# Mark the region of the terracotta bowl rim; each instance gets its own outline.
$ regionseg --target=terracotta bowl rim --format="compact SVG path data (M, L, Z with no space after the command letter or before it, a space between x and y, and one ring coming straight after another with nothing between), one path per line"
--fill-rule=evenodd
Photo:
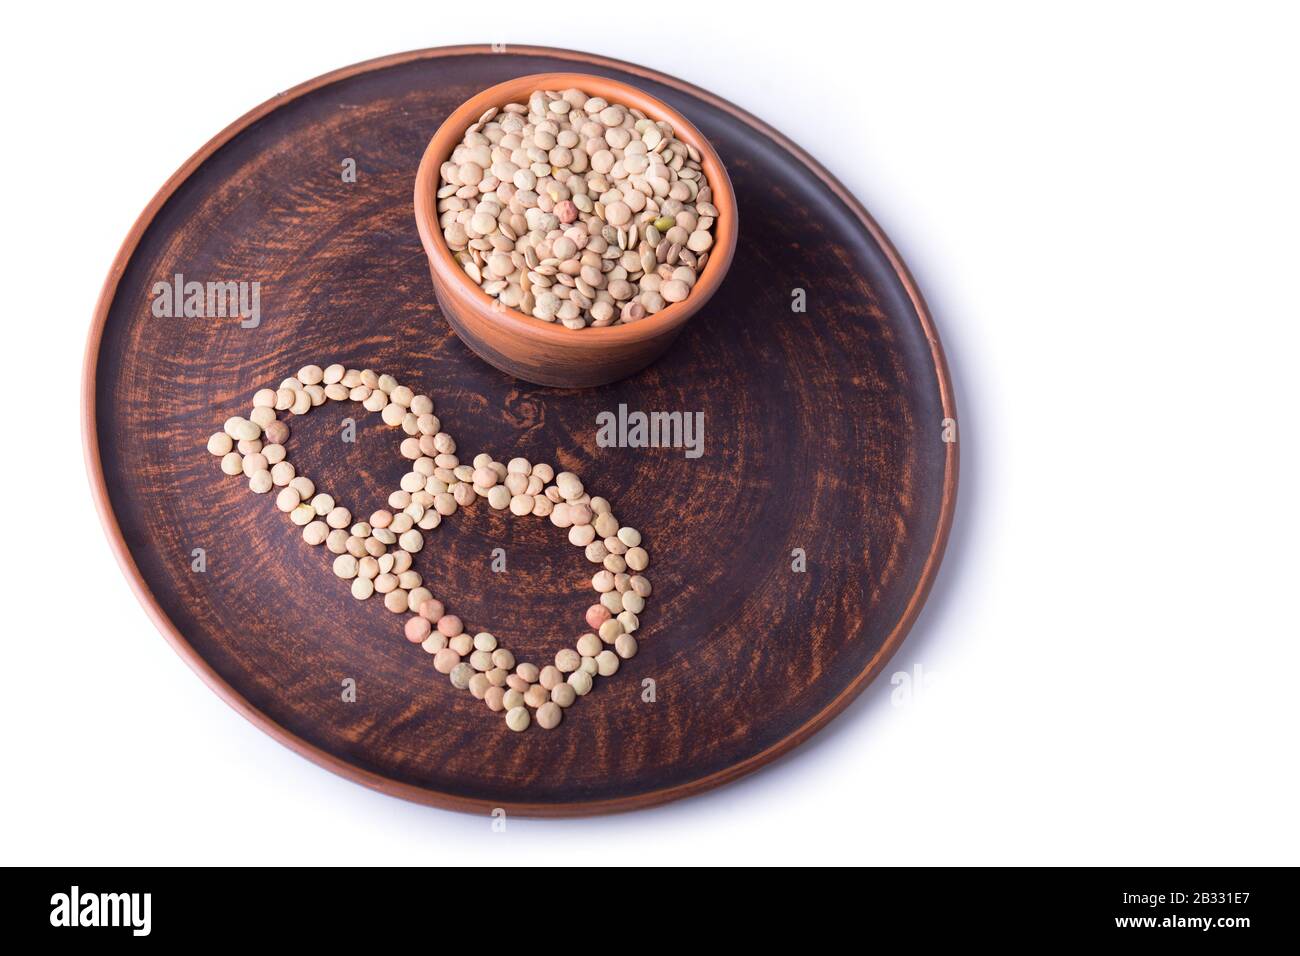
M576 346L588 345L593 347L649 341L683 323L708 302L721 284L732 262L737 238L737 210L732 184L720 157L704 135L681 113L637 87L611 77L573 72L549 72L518 76L482 90L453 111L435 132L423 154L416 177L414 200L417 227L427 256L443 280L459 285L455 296L474 310L479 318L505 325L521 335ZM713 243L706 266L686 299L634 323L572 330L502 306L473 282L454 259L435 217L437 184L441 166L465 132L488 108L519 100L521 94L538 88L555 90L573 87L611 86L629 94L628 105L642 109L634 100L643 100L654 107L644 113L669 122L678 138L696 148L718 212Z

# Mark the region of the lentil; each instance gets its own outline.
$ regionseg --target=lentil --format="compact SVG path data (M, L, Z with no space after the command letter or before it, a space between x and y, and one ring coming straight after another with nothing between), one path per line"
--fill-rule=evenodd
M529 713L526 707L519 705L515 705L506 713L506 723L510 730L518 732L526 730L531 720ZM509 696L508 692L505 696Z
M696 149L679 140L669 123L649 118L639 111L573 90L534 90L525 101L489 111L470 127L440 171L437 209L447 246L468 277L491 296L538 319L574 329L631 323L689 297L713 240L711 231L718 213ZM404 406L411 391L395 385L383 390Z
M416 394L390 376L336 365L306 365L277 388L256 391L249 419L233 415L207 441L208 451L220 459L223 474L247 476L250 489L260 494L277 487L276 506L300 527L308 546L326 545L334 572L360 601L381 593L388 610L403 615L404 638L431 654L435 669L498 713L504 711L511 729L525 730L533 719L546 730L560 724L563 710L592 690L594 676L610 676L639 649L634 633L652 586L642 573L650 562L638 530L618 523L607 500L589 495L578 475L520 457L501 462L484 453L463 464L450 435L442 431L430 397ZM600 601L586 609L587 630L544 667L521 662L489 632L467 633L461 618L448 613L412 568L412 558L442 519L482 497L492 509L551 518L599 569L591 580ZM599 318L604 295L626 298L638 294L625 278L624 252L660 254L643 246L656 242L679 246L700 230L705 210L688 211L676 197L651 207L669 180L663 171L670 135L643 117L625 128L627 112L620 109L608 125L608 176L616 183L644 173L651 192L574 194L545 170L514 169L545 190L527 214L494 219L492 242L479 235L493 252L484 267L498 277L517 263L498 243L529 235L529 216L554 215L572 230L544 236L545 247L529 245L522 256L554 296L556 316L567 323L580 313L562 291L576 289L592 303L592 317ZM302 414L327 400L359 400L392 427L404 429L402 452L412 466L384 508L359 521L287 461L284 444L290 431L275 413ZM673 253L648 265L640 283L641 306L662 307L654 295L670 301L695 279L687 266L689 253L678 263ZM559 159L586 167L578 130L547 130ZM625 205L627 232L588 234L576 231L593 208L622 221ZM477 183L505 180L481 166ZM569 91L577 108L587 101L576 91ZM582 131L594 121L577 113ZM648 237L639 252L634 244L643 233Z

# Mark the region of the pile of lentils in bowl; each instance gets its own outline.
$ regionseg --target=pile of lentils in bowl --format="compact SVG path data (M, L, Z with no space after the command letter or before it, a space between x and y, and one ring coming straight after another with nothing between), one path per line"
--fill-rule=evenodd
M526 102L489 109L469 129L442 169L437 206L446 243L469 278L505 306L571 329L631 323L688 298L708 259L717 211L695 147L676 139L670 124L651 119L639 111L572 88L561 92L535 90Z

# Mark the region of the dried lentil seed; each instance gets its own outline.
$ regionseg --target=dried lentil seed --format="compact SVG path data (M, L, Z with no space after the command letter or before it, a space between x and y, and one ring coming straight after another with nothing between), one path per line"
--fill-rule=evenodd
M584 670L579 669L573 672L568 675L567 680L568 685L572 687L577 696L584 696L591 691L594 683L591 674Z
M513 731L520 732L526 730L531 720L530 714L526 707L517 704L509 709L506 716L506 722L508 727ZM504 696L509 698L509 692Z
M530 707L536 709L541 707L549 701L550 695L548 690L539 684L531 684L524 693L525 704Z

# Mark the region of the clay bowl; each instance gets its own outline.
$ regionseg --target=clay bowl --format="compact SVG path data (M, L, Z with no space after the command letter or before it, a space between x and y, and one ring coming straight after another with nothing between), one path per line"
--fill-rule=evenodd
M488 88L465 102L448 117L428 144L417 173L414 196L417 225L429 261L436 298L452 328L472 351L500 370L530 383L561 387L589 387L612 382L632 374L654 361L670 346L687 321L704 307L722 282L730 266L737 241L737 210L732 184L714 148L682 114L631 85L601 76L573 73L546 73L519 77ZM699 151L718 212L710 256L689 297L632 324L573 330L509 309L477 287L453 258L439 225L436 207L440 168L469 127L491 107L525 101L536 88L559 91L573 87L641 111L648 117L670 123L677 137Z

